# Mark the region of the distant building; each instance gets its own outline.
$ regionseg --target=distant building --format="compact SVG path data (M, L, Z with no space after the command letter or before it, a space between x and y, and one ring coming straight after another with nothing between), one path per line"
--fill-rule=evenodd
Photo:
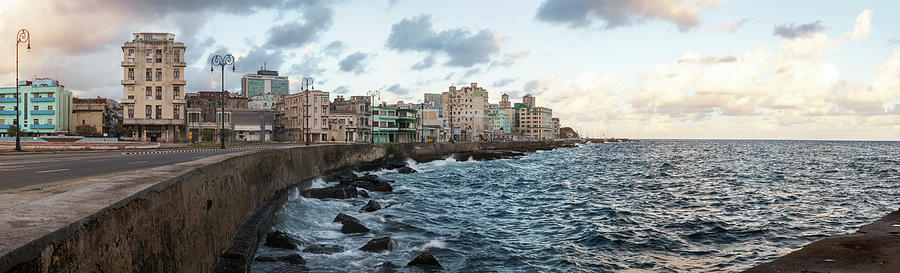
M489 136L491 140L508 139L511 133L512 129L512 121L511 116L507 113L512 111L512 109L496 107L490 107L486 112L486 119L490 125Z
M246 98L249 98L265 94L274 94L289 95L289 80L287 76L279 76L277 71L267 70L264 67L255 74L244 74L241 80L242 96Z
M552 113L552 109L544 107L535 106L535 97L527 93L523 98L522 103L517 103L513 106L515 113L513 120L513 133L517 135L520 139L529 140L542 140L554 138L554 129Z
M232 127L230 128L233 132L233 139L236 141L271 141L275 140L274 135L274 127L276 111L265 109L232 109Z
M124 95L121 102L124 106L125 116L122 123L130 129L124 138L143 141L177 142L181 140L185 133L184 126L185 120L183 115L185 104L182 96L186 82L183 75L186 64L184 59L185 45L174 40L175 35L168 33L133 33L133 40L124 44L122 50L124 58L120 65L124 69L122 83Z
M506 108L512 107L510 100L509 102L509 97L506 93L501 96L501 100L499 104L499 107Z
M559 118L552 118L552 125L553 129L552 136L553 139L559 139L560 137L560 122Z
M484 135L487 125L484 118L488 103L488 91L481 87L477 87L477 83L471 83L470 86L458 89L454 86L449 87L448 92L442 92L443 108L449 121L452 133L451 134L452 139L459 141L465 141L484 140Z
M420 106L417 118L419 119L420 129L419 127L420 140L426 142L439 142L446 141L447 137L446 131L444 129L445 122L442 116L442 110L439 106L435 106L424 104Z
M117 137L117 129L120 124L119 122L121 118L118 109L121 107L119 103L112 99L98 97L96 98L74 98L73 102L72 121L69 127L69 133L77 133L77 127L84 125L89 125L94 127L97 134L107 137Z
M219 91L202 91L195 93L186 93L186 115L187 117L185 126L189 132L188 138L191 142L202 141L219 141L220 135L220 130L223 126L222 122L224 121L224 128L231 131L233 127L231 120L234 111L248 109L248 101L246 98L233 96L227 91L224 92L225 98L225 106L224 113L221 104L223 92ZM233 134L225 140L235 137Z
M283 99L284 95L280 94L261 94L249 98L248 106L250 109L263 110L277 110L277 103Z
M57 80L46 78L36 78L32 81L21 81L17 83L19 87L19 107L25 111L18 111L16 96L16 87L0 87L0 133L9 137L8 129L14 127L17 116L20 122L20 131L40 136L59 135L69 132L71 115L72 93L59 84Z
M318 90L307 90L300 93L292 94L285 96L283 102L277 105L278 111L276 115L276 126L275 130L280 140L287 141L306 141L306 135L309 135L310 142L324 141L328 141L329 93Z
M383 107L375 107L373 110L373 127L372 127L374 143L408 143L416 141L416 126L417 122L416 117L416 110L412 109L402 109Z
M425 93L424 96L424 103L430 105L435 106L439 106L443 104L443 95L438 93Z
M527 94L522 98L523 102L522 103L527 106L535 106L535 99L532 95L528 94Z
M328 140L343 142L361 142L366 143L371 142L371 97L367 96L353 96L347 101L343 96L339 96L329 105L329 129Z

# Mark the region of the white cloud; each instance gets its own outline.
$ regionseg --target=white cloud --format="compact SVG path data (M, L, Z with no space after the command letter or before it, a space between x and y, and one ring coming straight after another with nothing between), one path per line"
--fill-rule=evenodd
M856 41L866 38L870 35L872 30L871 25L871 20L874 13L872 10L864 9L857 17L853 29L846 35L845 40Z
M734 33L735 32L746 23L752 19L750 18L744 18L740 19L736 19L722 24L715 27L716 30L725 31L730 33Z

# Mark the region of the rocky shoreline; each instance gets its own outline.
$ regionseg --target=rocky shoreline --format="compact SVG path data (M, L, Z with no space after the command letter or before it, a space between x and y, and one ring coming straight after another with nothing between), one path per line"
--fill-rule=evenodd
M369 198L369 192L395 193L393 185L396 181L383 179L367 172L379 170L395 170L403 175L417 172L408 166L404 158L394 157L386 157L381 159L356 166L350 169L337 170L325 176L323 180L338 184L321 188L311 188L301 191L300 195L307 198L324 199L352 199L356 200ZM480 161L520 157L529 152L577 146L571 143L530 143L513 149L495 150L481 150L455 153L451 155L415 155L408 157L421 163L444 159L450 156L459 161L473 160ZM327 255L346 251L343 247L335 245L319 244L300 240L283 231L275 230L267 232L264 245L268 247L311 254L323 254ZM279 272L307 272L306 262L298 252L279 256L263 255L254 258L255 262L283 264L275 270ZM341 223L340 232L346 234L364 234L372 231L356 218L340 212L332 221ZM398 243L388 235L370 240L358 250L377 253L394 250ZM434 269L441 268L441 264L435 256L426 248L405 265L425 269ZM359 208L359 213L367 213L389 208L391 205L383 206L375 200L370 200ZM372 269L373 272L396 272L400 265L385 262Z

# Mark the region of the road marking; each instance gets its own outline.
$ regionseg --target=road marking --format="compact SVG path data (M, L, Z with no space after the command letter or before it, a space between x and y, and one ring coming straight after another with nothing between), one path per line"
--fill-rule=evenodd
M36 173L48 173L53 172L66 171L71 169L54 169L56 170L51 170L39 171Z
M21 166L0 166L0 169L9 169L22 168L26 166L22 165L19 165Z
M149 161L138 161L136 162L131 162L126 164L136 164L145 163Z

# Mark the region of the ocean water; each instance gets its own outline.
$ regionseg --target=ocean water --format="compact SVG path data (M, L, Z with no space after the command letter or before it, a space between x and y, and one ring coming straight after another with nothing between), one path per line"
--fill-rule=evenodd
M383 178L395 180L395 194L371 193L374 200L391 207L370 213L357 213L367 200L319 200L294 197L278 213L272 229L285 231L310 242L344 246L348 251L330 255L302 254L312 272L369 272L386 260L402 266L427 247L449 272L736 272L776 258L826 236L852 232L900 207L900 142L752 141L649 140L631 143L587 144L579 147L537 152L518 158L482 162L446 160L423 163L409 162L419 173L404 175L389 171L376 172ZM373 232L363 235L340 234L340 224L331 222L340 211L356 217ZM389 253L374 254L356 250L371 239L391 235L398 243L400 248ZM267 272L278 266L255 262L252 272ZM260 245L258 254L290 253ZM399 268L403 272L419 272L418 268ZM317 187L331 185L317 180Z

